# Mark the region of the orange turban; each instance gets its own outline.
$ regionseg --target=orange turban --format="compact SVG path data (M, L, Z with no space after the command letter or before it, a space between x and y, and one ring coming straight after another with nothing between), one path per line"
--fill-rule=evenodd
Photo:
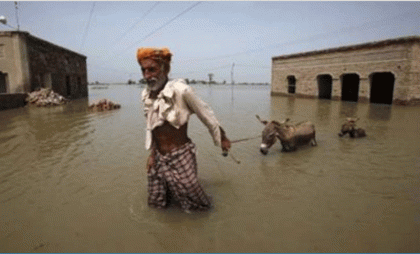
M154 59L162 62L169 63L170 63L172 55L168 48L139 48L137 51L137 59L140 64L140 60L147 59Z

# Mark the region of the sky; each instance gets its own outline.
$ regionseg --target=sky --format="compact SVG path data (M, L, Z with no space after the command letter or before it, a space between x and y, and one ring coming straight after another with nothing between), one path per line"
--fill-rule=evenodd
M88 82L115 83L126 83L129 79L138 81L142 78L139 66L136 60L136 52L138 47L168 47L173 54L170 78L184 78L209 81L209 74L213 74L212 79L217 82L254 83L270 83L272 58L278 56L409 36L420 36L420 2L412 1L241 1L90 1L18 1L16 10L15 1L0 1L0 16L7 17L7 25L0 24L0 30L18 30L28 32L32 35L86 56L87 60Z

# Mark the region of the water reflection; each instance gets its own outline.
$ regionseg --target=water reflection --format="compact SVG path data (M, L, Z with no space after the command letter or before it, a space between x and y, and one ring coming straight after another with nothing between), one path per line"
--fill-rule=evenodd
M78 100L71 103L72 104L53 107L38 108L36 107L29 107L25 108L26 113L26 117L22 118L20 122L20 127L26 130L34 136L38 144L42 144L44 142L49 146L52 144L62 146L67 146L72 143L74 143L85 137L85 131L91 127L91 122L92 120L87 109L88 104L86 100ZM57 148L54 145L51 149Z
M13 127L6 131L1 131L1 135L9 135L0 145L2 170L0 171L2 182L1 189L8 189L4 191L0 202L6 203L18 198L14 193L19 193L23 194L33 186L36 182L56 177L59 184L68 173L74 169L68 165L81 165L82 155L88 145L93 139L92 134L94 130L91 125L91 118L88 113L86 100L79 100L67 105L52 107L37 107L29 106L15 110L15 117L9 119L9 125ZM22 185L23 180L26 184Z
M295 106L295 99L296 101L295 97L287 97L286 114L288 116L292 116L294 114Z
M328 125L331 119L332 110L331 107L331 100L320 99L318 100L317 101L317 107L316 114L317 120L325 125Z
M345 101L340 101L340 107L339 116L342 117L346 118L347 117L360 117L360 115L358 115L358 109L359 103L355 102Z
M145 121L142 111L139 86L109 85L107 89L95 89L89 92L90 100L105 98L121 103L119 111L90 113L86 110L87 101L75 101L60 108L29 108L0 112L0 214L4 215L0 221L0 251L5 252L182 252L367 252L416 252L420 249L419 198L420 176L419 170L419 108L386 106L337 101L270 96L270 87L254 86L235 86L233 104L231 86L196 86L197 92L213 109L232 140L260 135L263 127L255 118L256 113L265 119L281 121L288 117L293 121L312 120L316 125L318 147L306 146L292 153L283 153L277 141L266 157L259 153L260 138L233 144L232 151L242 163L238 164L221 155L204 126L193 115L189 131L198 148L199 177L204 187L214 199L215 208L208 213L187 215L175 207L165 211L157 211L147 206L147 174L144 167L148 152L143 149ZM350 116L358 116L361 127L366 127L368 137L361 139L339 138L337 134L344 119Z
M393 105L377 104L370 103L369 106L368 114L368 118L374 120L380 120L387 121L391 119L392 109Z

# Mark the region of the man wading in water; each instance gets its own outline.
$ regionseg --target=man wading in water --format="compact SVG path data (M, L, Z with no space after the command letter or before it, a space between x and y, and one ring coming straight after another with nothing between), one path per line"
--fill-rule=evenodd
M139 48L137 52L137 59L148 86L142 91L142 99L147 120L146 137L146 149L152 150L147 162L148 188L148 205L157 208L165 208L173 197L181 206L184 211L188 212L194 210L204 211L211 207L211 203L198 181L197 174L196 147L187 135L187 128L189 116L195 113L208 129L213 139L215 145L220 146L225 153L230 149L231 143L209 106L197 97L192 88L181 79L169 81L168 76L172 54L167 48Z

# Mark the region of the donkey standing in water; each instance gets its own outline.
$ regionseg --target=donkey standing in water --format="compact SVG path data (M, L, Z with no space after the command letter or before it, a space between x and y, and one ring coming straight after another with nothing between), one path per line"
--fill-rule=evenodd
M341 137L342 137L348 133L351 138L364 137L366 136L366 133L364 129L362 128L356 128L356 122L360 119L358 118L349 118L345 119L347 120L342 126L341 130L338 135Z
M265 125L265 127L262 133L262 143L260 149L262 154L266 155L271 146L276 142L276 138L278 138L282 145L282 151L286 152L296 150L298 146L300 146L309 143L313 146L317 145L315 138L315 128L314 124L308 121L299 123L295 125L286 123L290 120L287 119L281 123L274 121L269 122L261 119L257 114L256 116L258 120Z

